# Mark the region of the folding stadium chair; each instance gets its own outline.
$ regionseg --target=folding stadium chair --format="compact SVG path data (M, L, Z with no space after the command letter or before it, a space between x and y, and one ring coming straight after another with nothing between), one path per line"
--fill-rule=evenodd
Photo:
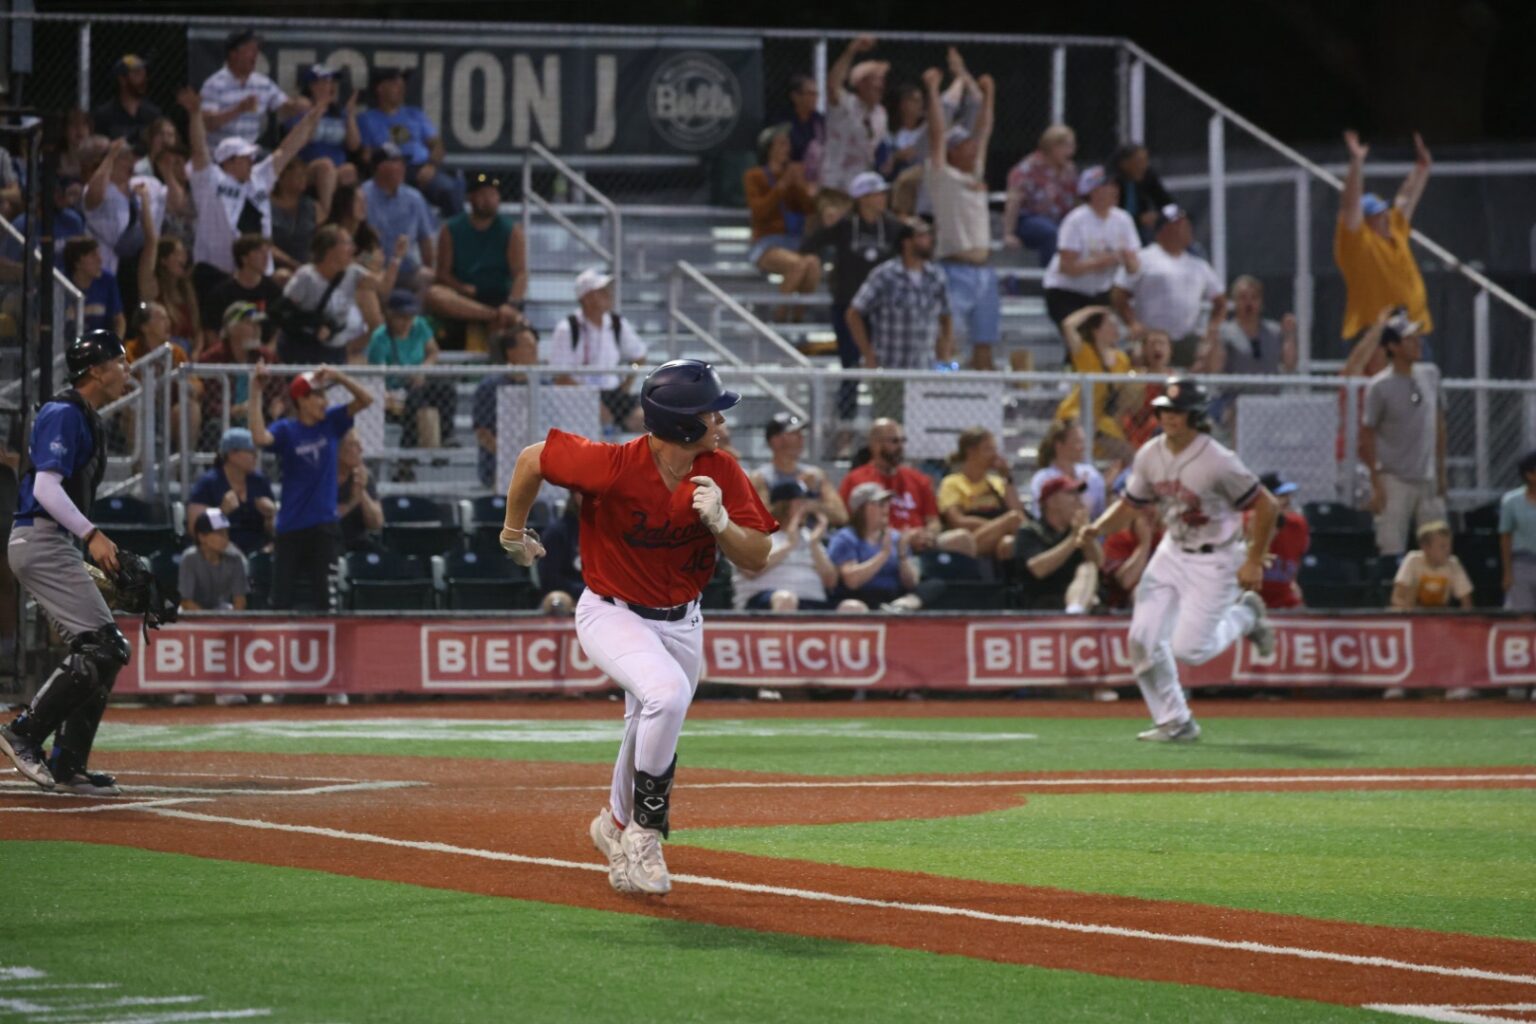
M270 552L259 551L247 555L247 570L250 589L247 604L248 610L267 610L273 577L273 556Z
M733 571L729 562L722 557L717 560L714 574L703 590L700 600L700 608L707 610L730 610L733 606L734 588Z
M163 589L176 590L179 585L179 567L185 549L175 548L167 548L156 552L148 558L149 566Z
M456 505L426 497L399 495L381 501L385 518L382 534L384 546L395 553L426 558L452 550L463 549L463 536Z
M172 522L168 506L160 503L151 503L129 495L114 495L94 502L90 511L91 521L117 545L147 558L160 550L174 547L177 542L178 532Z
M480 611L526 610L539 606L540 595L528 568L517 565L498 548L493 555L474 551L453 551L434 559L434 570L439 579L438 588L444 608L453 610Z
M1374 586L1362 582L1362 565L1358 560L1318 556L1309 552L1303 559L1298 578L1308 605L1316 608L1349 609L1373 606Z
M500 533L504 525L506 505L505 497L501 495L489 495L460 501L461 515L469 541L470 549L487 555L500 550ZM541 532L553 519L552 509L545 500L536 500L528 513L527 525Z
M1501 607L1504 599L1502 584L1502 561L1498 534L1494 532L1473 531L1454 536L1453 549L1456 556L1462 563L1474 586L1473 603L1479 607Z
M348 552L342 562L341 592L343 607L349 610L419 610L432 608L434 592L432 576L419 558L390 551Z
M979 611L1002 610L1011 604L1010 588L994 576L989 563L963 554L931 550L919 554L920 576L925 580L943 580L945 585L934 599L925 604L925 610L975 610Z
M1500 513L1500 503L1494 502L1466 510L1462 515L1462 527L1465 532L1473 533L1477 532L1496 533L1498 529Z
M1344 504L1328 502L1307 502L1302 509L1303 515L1314 532L1321 530L1354 531L1370 531L1373 527L1371 514L1366 510L1356 509Z

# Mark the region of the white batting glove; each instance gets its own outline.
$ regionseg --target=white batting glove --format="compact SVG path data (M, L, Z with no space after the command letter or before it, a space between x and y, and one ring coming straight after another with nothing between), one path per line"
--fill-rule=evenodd
M712 479L706 476L697 476L690 479L697 486L691 502L701 522L713 533L717 535L724 531L730 524L729 516L723 504L723 494L718 484Z
M514 562L523 567L531 566L535 560L543 556L546 552L535 531L531 529L516 530L504 528L500 536L501 546L511 557Z

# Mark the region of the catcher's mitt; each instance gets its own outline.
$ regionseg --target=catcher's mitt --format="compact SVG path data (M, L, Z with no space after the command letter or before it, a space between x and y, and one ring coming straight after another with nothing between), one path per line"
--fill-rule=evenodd
M180 596L174 588L163 588L159 580L142 557L131 551L119 549L117 553L119 568L115 572L107 573L92 564L86 566L108 606L124 613L142 615L146 639L149 629L158 629L162 624L176 621L179 614Z

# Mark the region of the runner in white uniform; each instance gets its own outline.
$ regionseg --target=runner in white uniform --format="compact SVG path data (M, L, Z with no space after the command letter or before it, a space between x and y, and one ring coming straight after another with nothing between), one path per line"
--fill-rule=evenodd
M1088 538L1117 531L1129 523L1137 509L1157 501L1167 529L1136 590L1129 641L1135 676L1156 726L1138 735L1139 740L1186 743L1198 739L1201 729L1190 712L1179 680L1177 662L1199 665L1218 655L1240 637L1247 637L1266 658L1274 649L1274 636L1257 592L1278 511L1277 502L1236 455L1203 431L1207 393L1192 377L1177 377L1169 381L1164 394L1153 401L1163 433L1144 444L1134 458L1123 496L1096 521L1081 528ZM1245 555L1241 512L1255 510Z

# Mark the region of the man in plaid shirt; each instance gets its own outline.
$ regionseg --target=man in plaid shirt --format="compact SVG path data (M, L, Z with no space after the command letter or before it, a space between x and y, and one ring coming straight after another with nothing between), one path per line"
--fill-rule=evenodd
M933 229L924 221L908 222L898 240L898 255L874 267L854 297L847 312L847 324L866 368L930 369L934 360L947 361L952 358L953 340L949 300L945 276L930 260L934 245Z

